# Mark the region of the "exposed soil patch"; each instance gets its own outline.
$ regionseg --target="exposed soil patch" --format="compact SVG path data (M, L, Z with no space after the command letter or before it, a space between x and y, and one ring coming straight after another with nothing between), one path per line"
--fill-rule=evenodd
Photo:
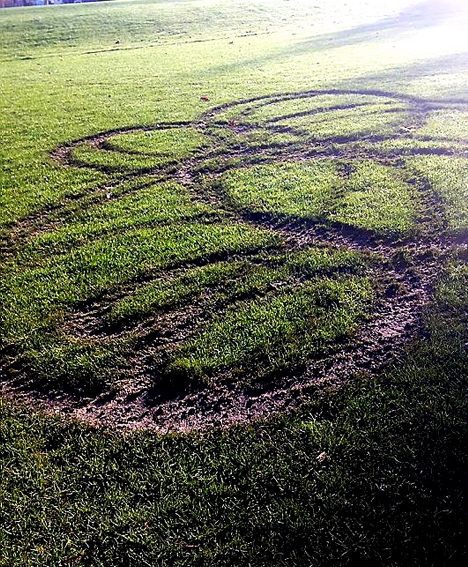
M130 429L147 428L160 432L200 430L259 419L295 408L325 384L336 385L361 371L371 375L396 360L421 329L423 311L430 302L434 282L447 254L457 244L447 231L442 203L424 178L412 171L405 157L421 154L468 156L466 141L453 139L453 147L430 138L418 139L418 130L426 123L428 112L449 106L450 101L438 102L387 92L329 90L259 97L220 106L207 112L195 123L166 123L153 126L135 126L101 133L65 144L52 152L52 157L65 166L107 168L78 160L74 151L84 144L104 153L127 153L113 145L111 139L118 134L191 127L213 141L209 147L184 159L146 169L124 170L106 184L94 187L89 194L64 200L61 207L45 210L17 224L3 248L4 257L12 257L37 234L50 231L66 223L75 211L137 191L159 182L172 180L186 186L193 201L217 208L225 222L250 224L272 231L282 236L281 252L292 252L309 247L324 246L368 253L382 260L373 264L371 275L378 291L376 302L353 337L330 346L322 357L312 360L296 371L277 375L267 381L242 383L228 370L210 385L195 389L168 389L158 384L156 360L187 338L202 321L210 317L210 291L190 307L144 317L112 326L102 321L112 301L132 294L138 286L161 277L173 278L184 266L148 275L86 305L77 307L64 324L62 331L76 338L107 340L128 334L137 337L137 347L127 355L114 389L91 399L60 392L36 392L20 369L14 381L5 369L2 378L2 393L49 412L77 418L93 425ZM310 160L316 158L339 160L343 175L347 176L347 161L370 161L403 171L406 181L418 195L421 210L416 232L407 237L385 236L334 221L308 219L236 209L221 191L207 190L206 178L214 179L228 171L259 164ZM383 108L382 112L398 119L392 132L317 136L299 126L280 124L285 121L321 117L326 124L329 113L351 110L365 112L369 105L376 104L373 100L390 104L399 103L401 108ZM312 107L261 119L254 118L282 103L299 104L311 102ZM412 141L411 147L393 148L390 142L402 139ZM333 103L320 103L321 97L336 97ZM253 262L260 261L254 252L244 257ZM420 141L435 143L433 147L417 147ZM132 180L136 182L126 190L121 185ZM207 264L226 259L213 257L207 260ZM355 98L354 102L340 101L340 97ZM285 139L275 140L276 135L284 135Z

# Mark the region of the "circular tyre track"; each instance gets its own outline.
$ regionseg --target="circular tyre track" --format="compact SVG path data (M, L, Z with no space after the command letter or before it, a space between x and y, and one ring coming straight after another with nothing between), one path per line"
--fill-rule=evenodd
M160 432L200 430L254 420L298 407L323 384L338 384L357 372L373 373L397 359L421 328L423 311L431 299L431 289L445 257L454 245L446 226L442 203L425 178L415 173L406 161L408 157L427 154L468 157L466 140L418 136L430 113L442 109L468 109L464 101L433 101L382 91L330 90L271 95L226 104L208 111L195 122L162 123L151 126L136 126L104 132L62 145L51 156L65 166L91 167L111 174L110 181L94 187L88 194L66 200L59 209L44 210L18 223L3 248L3 255L12 257L37 235L51 231L67 223L75 211L118 199L152 185L172 180L186 186L193 201L213 206L232 223L246 223L281 234L284 243L283 252L324 246L354 250L380 257L382 261L373 268L372 274L380 293L369 317L362 321L354 336L334 345L321 357L311 360L301 371L287 373L265 382L247 386L239 383L227 373L203 388L167 392L158 388L152 363L157 353L186 340L193 321L205 319L207 306L202 301L190 308L175 310L128 324L141 339L122 370L118 390L87 398L62 392L49 393L34 390L22 374L13 382L3 377L3 392L49 411L78 418L92 424L128 428L149 428ZM224 193L216 190L216 180L225 173L260 165L317 160L338 160L344 172L356 162L371 162L403 172L406 182L416 193L420 202L417 232L408 236L385 236L325 218L310 219L257 211L234 206ZM209 141L202 148L179 160L168 154L151 165L151 154L144 166L117 167L111 163L116 155L142 157L138 149L125 149L119 141L127 134L176 131L183 129L201 134ZM63 327L69 336L98 339L117 337L129 330L124 326L109 328L102 323L102 315L109 303L132 293L141 280L122 287L117 294L98 298L76 309ZM78 156L82 147L99 158L93 162ZM333 121L344 117L345 126L339 134L333 131ZM167 337L162 337L157 329L166 326L172 330ZM360 127L359 116L365 117L371 127ZM258 262L258 253L245 256L251 262ZM164 271L165 277L174 277L175 269ZM209 258L204 261L207 265L221 258Z

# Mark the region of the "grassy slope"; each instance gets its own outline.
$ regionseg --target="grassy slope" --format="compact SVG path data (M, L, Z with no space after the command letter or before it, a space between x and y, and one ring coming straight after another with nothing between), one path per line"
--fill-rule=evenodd
M2 401L0 436L1 480L0 565L258 565L343 565L347 564L420 565L463 565L467 555L462 532L464 511L463 484L467 462L466 397L466 271L461 257L448 272L427 323L429 339L413 348L405 361L371 383L362 379L338 392L326 393L299 415L283 420L199 436L117 435L61 422ZM199 97L209 96L211 105L263 94L315 88L379 88L439 98L466 96L466 57L455 28L447 37L442 13L430 20L435 1L397 21L391 18L408 1L394 2L388 19L371 26L385 15L380 3L326 3L314 9L309 2L257 1L204 2L128 2L23 10L5 10L0 13L2 52L1 111L2 121L0 221L5 230L17 220L69 194L80 194L104 175L82 169L65 170L52 163L46 152L60 143L110 128L161 121L192 120L208 107ZM424 164L441 184L437 160ZM442 188L457 208L462 206L451 188ZM463 211L457 211L456 230L464 220Z

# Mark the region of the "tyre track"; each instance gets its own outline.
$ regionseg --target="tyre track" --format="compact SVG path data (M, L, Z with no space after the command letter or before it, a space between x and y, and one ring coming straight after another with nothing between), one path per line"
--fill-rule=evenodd
M381 265L374 268L373 275L381 292L381 299L374 305L372 316L363 322L353 338L334 345L328 353L293 375L276 376L274 381L246 387L236 383L228 372L219 380L201 390L172 392L162 391L155 386L154 359L175 340L154 331L159 326L172 326L179 342L185 339L189 328L196 329L188 313L168 314L138 322L133 331L142 334L138 350L129 356L117 390L104 393L96 398L77 398L63 392L35 392L22 381L4 380L3 393L51 412L75 417L97 426L103 425L127 429L148 428L161 432L198 430L250 421L295 408L324 385L339 384L357 372L374 373L396 360L421 329L423 313L430 301L433 287L441 265L455 244L447 230L442 203L426 179L412 171L404 158L424 154L468 156L466 140L453 140L454 147L387 149L375 148L380 143L403 139L418 142L417 131L426 123L428 112L452 105L465 106L465 101L434 101L382 91L340 90L312 91L257 97L218 106L203 114L198 121L135 126L103 132L64 144L52 152L52 158L65 166L91 167L73 156L74 150L85 144L104 152L115 152L111 137L122 134L178 128L191 128L206 135L213 144L203 155L193 155L177 164L171 163L143 171L126 171L78 199L69 198L59 207L32 215L17 224L3 250L5 257L12 257L38 234L52 230L68 221L67 206L88 207L114 199L154 184L170 180L179 182L189 190L194 201L214 206L231 222L245 222L280 234L285 244L282 251L293 251L312 245L356 250L383 258ZM317 158L345 161L368 160L390 167L404 170L408 182L418 194L425 214L420 217L420 232L406 238L383 237L351 226L325 220L315 221L235 210L221 194L203 189L202 178L215 179L227 171L260 163L276 163L280 161L303 161ZM315 139L303 130L278 124L283 120L324 115L328 112L364 109L369 103L340 104L273 118L258 126L248 121L256 111L284 102L308 101L324 96L382 98L405 104L404 119L395 132L388 134L335 136ZM84 316L76 311L69 321L68 332L77 336L99 326L106 300L97 300ZM232 143L221 135L226 132L241 136L258 131L298 136L297 140L273 146L267 142L253 146L238 140ZM142 179L127 192L121 190L123 182ZM204 318L203 305L195 307L191 316ZM135 285L128 283L119 296L132 293ZM238 110L235 118L223 119L223 113ZM427 138L423 141L439 142L436 138Z

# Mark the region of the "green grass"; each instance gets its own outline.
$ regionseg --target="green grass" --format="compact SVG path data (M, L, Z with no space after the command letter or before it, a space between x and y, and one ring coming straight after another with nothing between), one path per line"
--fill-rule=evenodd
M275 287L302 281L315 277L322 277L335 273L360 272L368 262L363 256L355 253L329 250L324 248L311 249L288 255L271 256L261 255L254 259L255 263L244 260L229 262L221 262L188 270L173 278L163 278L142 286L132 294L116 302L104 318L111 323L151 314L182 306L199 299L202 294L207 298L209 289L213 290L212 302L221 304L254 294L265 293Z
M310 218L324 217L324 213L331 205L331 201L335 198L337 179L335 163L326 161L320 161L307 163L255 166L226 173L219 181L220 190L224 192L235 206L254 212L280 214Z
M182 307L204 304L207 312L217 313L195 336L191 337L171 354L158 380L165 383L169 380L174 385L192 385L207 382L213 374L242 368L245 373L255 357L257 377L275 372L296 371L312 356L324 353L336 339L351 335L373 296L369 280L349 274L362 274L369 265L369 259L360 254L319 248L286 255L268 256L262 255L249 262L244 260L231 263L222 262L189 270L173 278L163 278L145 285L130 295L116 302L104 318L110 324L120 323Z
M448 225L450 234L463 238L466 228L466 132L467 14L462 2L319 2L272 0L128 0L0 11L0 127L0 236L1 240L0 321L1 374L60 396L72 390L77 397L118 390L122 372L128 378L152 347L151 333L171 334L167 320L188 317L172 346L153 358L155 381L186 380L190 385L229 379L251 386L299 371L365 324L381 294L379 263L392 260L325 246L297 247L277 231L253 226L244 220L258 213L301 227L296 238L308 237L306 219L343 229L359 243L360 232L425 239L425 229ZM47 414L4 396L0 398L0 567L93 566L314 566L459 567L466 565L467 375L467 255L456 249L447 253L423 319L423 331L393 363L374 376L351 376L343 386L316 389L295 412L236 427L186 434L122 433ZM425 98L426 120L414 113L414 105L370 90ZM58 163L49 153L64 143L74 146L75 166ZM87 136L130 128L130 132L110 135L97 150ZM177 176L179 164L194 164L193 177ZM425 211L431 200L420 194L425 184L438 206ZM457 155L412 155L438 149L454 151ZM313 89L325 94L311 97L300 94Z
M79 305L97 298L141 277L186 263L204 262L238 253L253 251L279 243L275 235L244 225L230 225L202 224L194 222L188 225L171 225L152 228L131 228L118 233L111 237L105 234L100 238L76 247L73 242L70 251L44 256L25 253L25 260L11 267L5 274L1 287L3 301L1 310L2 320L2 345L13 349L28 359L34 358L34 373L42 383L51 377L50 360L58 362L65 357L70 359L59 365L64 371L55 368L53 381L56 386L63 380L65 389L71 381L74 385L81 380L84 387L89 381L88 374L82 375L80 368L71 376L71 368L75 367L74 356L78 347L76 338L67 336L60 327L70 310ZM40 360L46 355L43 368ZM86 352L93 347L89 345L84 348ZM102 345L98 343L98 350L102 350Z
M95 396L105 392L119 389L119 373L126 363L126 359L135 347L130 336L110 341L90 338L63 336L55 337L43 334L33 347L28 349L22 356L22 363L28 374L34 376L36 386L50 392L70 392L80 395Z
M417 132L419 136L436 138L438 139L455 141L460 140L466 141L468 130L468 112L451 108L435 111L430 114L426 124Z
M332 96L317 96L300 100L289 101L287 100L262 106L255 111L247 112L247 120L261 124L266 120L282 126L292 127L315 139L351 137L361 137L365 135L382 135L394 132L406 117L407 108L401 103L387 100L382 97L368 97L357 95L336 95Z
M165 129L152 131L118 134L111 137L107 145L111 149L115 149L122 152L133 152L139 154L153 154L158 157L169 159L175 159L179 160L189 156L207 145L207 140L202 134L193 129L180 127L181 128Z
M186 221L191 220L220 220L222 217L219 212L208 206L193 203L186 189L174 182L161 183L157 184L148 180L149 186L116 200L108 200L106 196L113 197L111 193L104 195L104 203L100 203L83 210L77 211L69 222L51 231L40 234L31 239L25 249L24 255L29 259L38 258L47 253L64 253L76 247L101 237L108 238L112 235L118 235L131 228L156 226L160 224Z
M23 289L25 298L34 291L35 300L42 296L48 296L47 303L51 304L55 300L60 304L70 298L70 302L83 301L119 284L144 274L190 262L202 261L211 256L220 256L254 250L277 243L279 239L267 232L244 225L230 225L202 224L194 222L188 225L161 226L156 228L134 228L123 232L113 238L103 238L74 249L67 253L38 260L27 268L21 263L11 271L11 288L16 290ZM45 286L51 286L42 290L36 286L41 283Z
M226 173L218 182L219 187L236 207L259 213L268 213L279 216L284 215L309 219L334 221L379 233L390 233L403 234L415 229L417 214L417 195L398 170L372 163L362 162L345 162L330 160L313 160L315 161L255 166Z
M109 5L105 2L92 7L75 5L58 11L49 8L47 12L40 8L2 15L0 47L4 58L34 58L40 55L54 56L58 50L65 53L133 49L161 43L190 43L208 39L231 38L276 32L284 29L306 33L317 24L323 29L332 28L337 18L354 17L369 22L383 11L377 7L370 7L366 14L360 13L359 7L345 6L338 0L330 0L330 10L318 10L303 0L285 8L281 2L259 1L254 4L242 0L231 6L227 6L221 1L210 1L207 5L189 0L176 2L133 0L130 9L127 1L116 1ZM392 11L396 11L404 2L397 0ZM229 28L225 28L228 20Z
M468 206L467 202L468 190L468 165L465 159L456 157L438 156L425 156L414 158L412 162L418 170L426 176L433 190L440 195L450 229L455 232L459 232L463 233L468 227Z
M160 165L164 165L169 162L167 159L144 156L111 151L106 151L94 147L88 144L83 144L72 151L71 158L72 163L74 163L92 168L100 169L108 173L124 171L133 172L148 172Z
M306 285L297 290L286 287L279 294L251 300L234 305L207 325L199 334L180 349L165 371L170 375L173 381L208 381L217 370L230 368L247 375L253 372L255 378L263 380L268 377L304 368L310 358L324 353L334 341L350 336L355 329L359 318L363 316L372 296L370 282L363 278L344 278L338 282L324 280Z
M194 268L172 278L163 278L145 285L130 295L116 302L103 317L108 324L128 323L134 319L166 312L172 309L204 304L207 312L216 314L198 331L166 358L166 362L158 377L158 381L184 387L208 382L226 371L238 373L241 368L245 373L255 358L256 378L277 372L296 371L305 364L308 358L326 352L334 340L350 336L355 329L357 321L362 318L373 296L369 279L357 276L369 268L369 258L359 254L320 248L312 248L296 253L274 256L260 255L251 262L245 261L225 262Z
M142 433L131 435L92 430L76 423L65 423L2 401L0 427L2 470L2 565L52 565L74 560L85 565L172 564L181 565L298 565L306 563L329 566L362 563L393 565L463 565L467 550L463 532L464 499L467 461L466 392L467 359L461 347L466 339L465 331L450 332L445 323L422 348L410 352L407 362L376 380L359 379L342 389L316 397L313 403L296 416L199 436L155 436ZM444 344L451 356L440 354L439 344Z
M98 147L84 143L73 149L69 160L73 163L103 170L107 172L141 172L150 171L156 168L171 165L193 154L196 150L200 151L207 143L206 139L200 133L188 128L179 128L170 130L148 131L118 134L110 137L103 147Z
M404 178L400 171L372 163L361 162L351 166L351 172L348 178L344 183L344 195L341 202L330 216L330 220L335 220L343 223L379 233L389 233L404 234L417 230L418 198L415 190Z

